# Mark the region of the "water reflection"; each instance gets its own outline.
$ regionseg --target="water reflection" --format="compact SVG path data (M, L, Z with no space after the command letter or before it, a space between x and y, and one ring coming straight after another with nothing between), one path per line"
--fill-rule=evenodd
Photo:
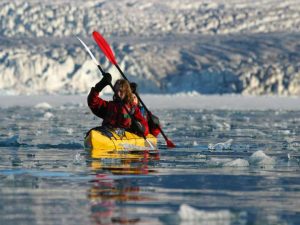
M137 215L132 215L132 212L128 212L130 202L134 202L155 201L155 199L144 196L140 193L140 188L136 177L155 173L155 170L151 169L151 164L159 160L159 150L127 151L90 150L90 158L88 159L88 163L92 171L95 175L94 179L90 181L92 185L88 191L88 198L91 203L91 215L92 219L95 224L134 224L140 221L142 219Z

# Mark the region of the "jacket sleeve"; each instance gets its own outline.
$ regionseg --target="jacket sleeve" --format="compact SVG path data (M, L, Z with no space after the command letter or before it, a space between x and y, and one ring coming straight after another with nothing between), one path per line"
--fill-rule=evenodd
M152 127L154 128L150 128L150 132L153 136L157 137L159 135L160 131L161 130L157 127Z
M159 118L158 117L154 115L150 112L150 116L148 113L147 116L148 124L149 128L149 132L156 137L159 135L161 127L159 120Z
M108 102L99 97L99 92L93 87L90 92L88 96L87 101L89 107L93 113L94 114L99 117L103 119L105 116L107 112L107 110Z
M145 130L143 134L145 135L143 136L147 136L149 133L149 128L148 124L146 120L143 116L139 108L137 106L135 109L134 115L135 119L139 122L144 126Z

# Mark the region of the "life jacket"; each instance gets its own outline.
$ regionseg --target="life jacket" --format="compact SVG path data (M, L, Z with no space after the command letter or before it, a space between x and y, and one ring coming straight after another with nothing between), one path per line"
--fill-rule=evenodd
M135 110L134 106L130 106L129 104L123 105L121 102L117 101L110 101L107 106L106 114L104 118L103 119L102 125L106 126L123 128L125 129L129 129L132 123L131 116L130 116L125 108L126 107L131 115L133 115Z

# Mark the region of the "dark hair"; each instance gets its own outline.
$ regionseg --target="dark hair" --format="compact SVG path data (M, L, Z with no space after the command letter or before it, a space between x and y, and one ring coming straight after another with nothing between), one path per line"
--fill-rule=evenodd
M131 82L130 85L131 89L134 94L138 92L138 87L137 83L133 82Z
M132 89L131 91L130 85L128 81L124 79L120 79L116 81L114 87L115 90L121 90L125 95L124 100L123 98L124 103L128 104L132 104L133 102ZM115 100L117 100L117 96L114 95L113 98Z

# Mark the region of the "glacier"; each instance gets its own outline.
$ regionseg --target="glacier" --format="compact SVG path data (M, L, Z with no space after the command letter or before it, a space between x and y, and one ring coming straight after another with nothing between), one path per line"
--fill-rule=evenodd
M0 95L86 94L89 90L102 76L76 38L77 35L85 41L99 60L104 69L112 74L114 80L120 78L120 74L107 60L91 38L91 33L96 30L103 34L112 46L119 65L129 79L138 83L142 93L170 94L194 92L202 94L283 95L300 95L300 55L299 51L300 5L297 0L280 1L276 0L263 1L255 0L217 0L213 2L204 0L167 0L162 2L157 0L132 0L60 1L44 2L33 0L3 0L0 4L1 23L0 28ZM111 93L108 88L105 93Z

